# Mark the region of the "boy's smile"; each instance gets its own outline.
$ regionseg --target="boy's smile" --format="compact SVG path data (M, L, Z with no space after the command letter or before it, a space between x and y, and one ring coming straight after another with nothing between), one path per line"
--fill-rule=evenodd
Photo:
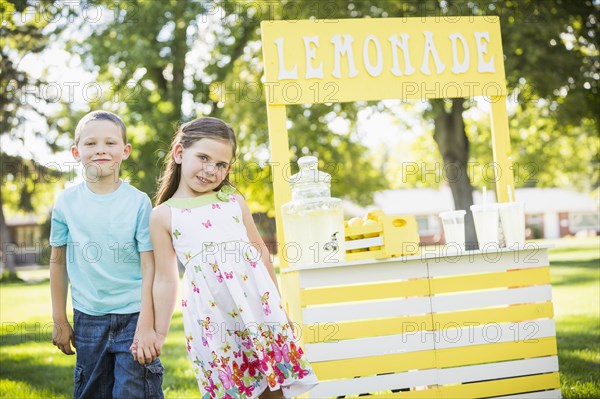
M129 157L131 150L131 145L124 142L121 128L111 121L103 120L93 120L86 123L81 132L78 143L71 149L73 157L84 165L84 178L89 182L96 182L103 180L111 179L117 184L119 180L119 170L121 162Z

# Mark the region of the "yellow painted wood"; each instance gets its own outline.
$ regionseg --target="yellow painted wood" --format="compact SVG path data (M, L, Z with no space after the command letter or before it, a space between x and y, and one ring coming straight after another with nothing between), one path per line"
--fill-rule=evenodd
M553 307L552 302L544 302L546 303L522 304L504 307L480 309L433 314L434 326L435 330L441 330L447 328L451 328L475 326L491 323L496 323L517 322L537 319L542 318L553 318Z
M306 343L329 342L340 340L359 338L372 337L412 332L424 330L433 330L432 315L422 315L420 316L411 316L371 320L366 320L347 322L315 323L301 326L304 339Z
M320 381L379 374L405 372L411 370L422 370L436 367L440 368L453 367L495 362L518 359L556 355L557 351L555 337L549 337L536 340L539 342L507 342L466 347L441 349L386 355L318 362L311 363Z
M375 394L368 396L369 399L373 398L380 399L396 398L419 399L435 399L440 398L440 394L438 386L432 386L425 389L396 392L386 392L379 394Z
M310 289L301 290L301 305L305 307L313 305L320 305L354 301L377 300L411 296L429 296L429 279L415 279L407 281L369 284ZM367 268L364 273L368 273Z
M285 203L291 200L291 194L289 184L286 179L285 173L289 170L290 154L286 121L286 107L267 104L267 110L268 126L272 168L276 229L277 238L279 253L282 253L281 249L285 247L285 240L283 234L283 227L281 213L281 206ZM280 267L284 268L288 266L287 258L280 256L279 261Z
M386 18L322 20L264 21L261 26L267 101L273 104L330 103L363 100L440 98L506 95L505 76L499 18L490 16L482 17L467 16L463 17L453 17L451 21L437 18ZM453 70L455 65L450 34L462 34L469 51L469 66L465 72ZM339 76L334 74L336 48L332 42L337 35L349 35L348 40L353 39L351 46L352 56L346 55L339 56ZM413 72L406 68L402 50L392 45L391 37L401 40L402 34L408 35L408 52ZM426 34L430 34L433 45L444 70L436 68L431 51L425 51L428 42ZM479 62L477 32L487 32L489 40L479 39L479 46L486 45L486 51L481 57L483 63ZM370 74L368 64L374 66L378 65L376 41L380 43L381 70ZM461 41L456 41L458 63L463 62L465 52ZM318 69L321 65L322 77L307 77L308 68ZM400 76L393 74L394 58L398 60ZM305 45L305 38L318 38L318 46L314 44ZM478 67L486 63L493 65L493 71L488 72ZM281 75L282 71L295 71L297 76ZM349 58L354 61L355 73L349 67ZM367 57L363 56L366 42ZM314 57L306 56L314 50ZM394 57L393 48L399 49Z
M282 273L280 276L282 292L282 298L285 309L288 313L289 317L296 327L302 326L303 322L302 312L300 304L301 302L300 298L299 279L299 272L295 271L294 272ZM300 338L301 340L304 338L301 334Z
M417 370L435 368L435 353L432 349L431 351L422 351L380 356L375 356L369 357L320 362L312 362L311 364L319 380L322 381L346 378L352 378L356 376L366 376L387 373L395 373L418 369Z
M461 366L495 362L508 360L557 355L556 337L546 337L528 341L506 342L493 343L482 345L477 345L462 347L440 349L436 350L437 361L436 366L440 368Z
M376 250L372 251L367 249L366 251L362 251L356 252L346 253L346 260L349 261L365 260L374 259L385 258L386 254L384 250Z
M370 397L383 399L402 398L413 398L434 399L438 398L459 399L471 399L531 392L538 390L543 390L558 389L560 386L559 377L559 373L549 373L546 374L489 381L464 384L440 386L433 386L425 390L400 392L394 393L383 393L371 396Z
M346 239L350 238L354 238L359 235L359 239L368 234L370 237L371 235L376 236L380 235L383 231L383 223L376 223L375 225L359 226L345 226L345 235Z
M509 194L508 190L510 186L511 197L515 200L514 186L514 179L512 163L512 155L510 145L510 141L508 119L505 96L496 96L490 98L491 104L491 117L492 121L491 125L493 157L495 164L495 171L496 191L498 202L509 202Z
M480 290L493 288L523 286L549 284L550 280L549 267L543 267L541 268L514 270L503 272L483 274L436 278L430 279L431 290L431 294L437 294L475 290Z
M438 387L442 398L462 399L483 398L494 396L507 395L542 390L555 389L560 388L559 372L545 374L488 381L475 383L455 385L450 385Z

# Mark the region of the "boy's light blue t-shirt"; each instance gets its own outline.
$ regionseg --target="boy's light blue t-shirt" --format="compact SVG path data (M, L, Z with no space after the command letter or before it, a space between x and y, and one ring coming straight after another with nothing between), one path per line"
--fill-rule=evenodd
M141 290L142 278L139 253L153 250L149 233L149 217L152 207L149 196L124 181L120 185L113 193L101 195L93 193L84 182L67 189L57 198L52 214L51 224L50 245L54 247L67 245L66 258L67 270L70 282L73 307L78 310L89 315L102 315L110 313L123 314L139 312L141 305Z

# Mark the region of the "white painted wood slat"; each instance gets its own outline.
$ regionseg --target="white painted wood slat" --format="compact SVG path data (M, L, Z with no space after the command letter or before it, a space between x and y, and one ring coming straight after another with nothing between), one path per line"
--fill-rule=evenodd
M503 396L494 397L494 399L562 399L561 390L545 390L547 391L542 391L529 393L525 393L513 395Z
M551 285L542 285L523 288L511 288L507 289L483 291L471 293L442 295L436 295L432 297L432 312L444 312L497 306L552 301L551 289Z
M398 260L394 262L370 263L363 265L342 266L333 268L313 269L309 269L300 273L300 288L312 288L358 284L364 284L380 282L388 282L396 280L405 280L419 278L427 278L427 264L418 260L405 261Z
M436 349L441 349L461 347L476 345L490 344L502 342L515 342L522 341L535 342L535 340L547 337L552 337L556 335L555 324L554 320L550 319L542 319L513 323L488 323L484 325L470 326L463 328L454 328L450 325L446 326L448 329L435 332L434 344Z
M501 362L472 366L466 366L443 369L433 369L349 379L325 381L321 381L319 385L311 391L311 397L318 398L360 393L379 392L384 390L408 388L427 385L440 385L508 378L546 373L558 371L558 360L556 356Z
M434 335L429 331L414 331L416 332L377 337L373 337L343 340L336 342L328 342L305 344L304 348L308 358L312 362L336 360L403 353L428 350L434 350Z
M321 342L309 344L305 344L304 348L310 361L317 362L375 356L379 356L428 350L441 349L506 342L528 341L557 335L554 320L547 319L545 320L535 320L516 323L493 323L463 328L453 328L441 331L421 331L377 337L359 338L343 340L336 342Z
M534 358L477 365L443 369L439 369L438 384L442 385L471 382L493 379L500 379L553 372L558 371L558 360L557 356L550 356L548 357Z
M547 337L552 337L556 335L554 320L549 319L512 323L493 323L463 328L451 328L440 331L417 331L386 336L351 339L331 342L307 343L304 348L311 362L336 360L395 354L437 349L441 349L506 342L531 341Z
M453 276L466 274L498 272L515 269L522 269L542 267L549 265L548 255L546 250L534 248L533 249L513 252L494 252L471 254L467 253L462 256L428 259L429 275L433 277Z
M384 301L367 301L352 303L335 304L331 305L314 306L303 308L303 320L305 324L321 322L335 322L359 320L400 316L429 314L431 311L430 297L416 297L412 298L397 299Z
M438 372L437 368L436 369L425 370L375 376L339 380L325 381L321 381L314 389L310 391L312 398L316 398L333 397L342 395L372 392L377 392L394 388L394 389L407 388L418 386L431 385L435 384L436 379Z

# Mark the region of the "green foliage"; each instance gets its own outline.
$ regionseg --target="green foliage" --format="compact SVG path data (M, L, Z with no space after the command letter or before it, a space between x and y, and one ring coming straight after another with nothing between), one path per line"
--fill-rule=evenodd
M370 155L359 141L355 126L358 110L371 107L377 112L393 112L377 104L343 104L288 107L291 167L271 170L268 164L269 154L259 25L264 19L326 18L447 17L455 15L500 15L508 87L513 93L511 127L517 186L574 184L579 190L598 187L598 164L592 153L597 150L598 68L598 5L590 0L575 2L555 0L541 4L535 1L491 0L476 2L445 1L431 3L378 1L298 1L264 5L257 14L238 1L193 2L189 1L128 1L95 0L93 4L102 8L104 18L95 22L83 17L83 7L62 8L81 12L69 31L76 34L68 40L67 49L78 55L103 87L104 95L88 104L89 109L81 110L67 105L48 120L51 132L38 132L55 149L66 142L61 139L87 110L102 108L119 113L126 122L134 150L122 174L135 185L152 195L177 125L201 115L219 116L232 124L239 135L239 149L236 182L255 211L272 212L271 173L294 173L297 157L310 153L320 156L322 168L334 173L333 193L367 205L373 192L384 188L435 187L444 181L444 165L430 136L437 109L407 104L403 111L414 109L424 120L416 125L399 125L419 137L410 149L404 141ZM6 52L22 55L43 50L49 41L65 42L64 24L47 25L48 16L30 24L18 24L11 18L1 27L3 35L1 79L4 85L9 77L20 84L41 84L17 70ZM468 110L464 117L471 146L470 163L485 165L491 160L488 120L469 120ZM14 102L3 108L3 121L14 127L20 122L16 112L31 106ZM13 206L25 208L34 186L28 183L5 191L24 202ZM3 15L19 16L9 10L22 11L34 2L1 0ZM481 172L470 175L474 186L492 185ZM346 130L332 132L331 123L336 118L345 121ZM582 171L594 173L592 184L586 184ZM10 136L18 140L18 130L11 129ZM34 209L41 202L31 198ZM59 8L43 7L46 13ZM51 3L43 0L39 8Z
M295 173L295 165L278 165L272 171L268 164L268 137L265 100L261 81L259 19L247 15L247 9L234 2L222 1L209 4L230 12L210 28L201 22L215 14L203 8L209 3L172 2L136 2L116 13L118 17L98 25L87 40L74 42L71 48L87 60L89 65L98 70L98 80L118 93L129 86L136 93L125 98L110 97L89 107L111 109L124 117L128 126L134 151L125 173L138 187L149 193L155 192L157 179L177 124L200 115L209 115L222 118L232 125L238 134L239 146L238 162L235 166L233 181L248 198L253 210L272 213L271 173ZM341 134L331 133L327 125L335 113L348 120L356 120L356 106L336 104L332 106L299 107L289 110L291 155L292 161L309 152L319 156L322 166L334 175L333 194L351 198L362 204L369 204L371 192L385 187L385 179L372 167L364 147L352 139L351 129ZM192 104L182 106L184 98L192 98ZM99 3L110 8L113 2L104 1ZM213 47L207 49L206 42L214 42ZM190 62L191 57L197 57L197 62ZM208 50L211 57L201 53ZM302 6L304 12L311 11Z
M52 185L61 180L64 174L59 171L39 164L24 146L27 134L43 140L51 151L56 151L61 147L55 143L59 136L54 119L47 116L44 106L48 105L48 99L41 95L40 86L47 84L43 74L39 77L31 76L19 66L25 57L40 54L58 37L65 27L64 23L54 22L64 20L69 14L70 10L52 6L52 1L14 1L0 0L0 13L2 17L0 28L1 43L0 50L0 135L20 145L22 150L17 154L7 154L4 150L0 151L0 174L2 190L0 206L9 213L21 212L44 212L46 207L52 200ZM48 126L32 131L23 127L32 127L28 120L40 115Z

